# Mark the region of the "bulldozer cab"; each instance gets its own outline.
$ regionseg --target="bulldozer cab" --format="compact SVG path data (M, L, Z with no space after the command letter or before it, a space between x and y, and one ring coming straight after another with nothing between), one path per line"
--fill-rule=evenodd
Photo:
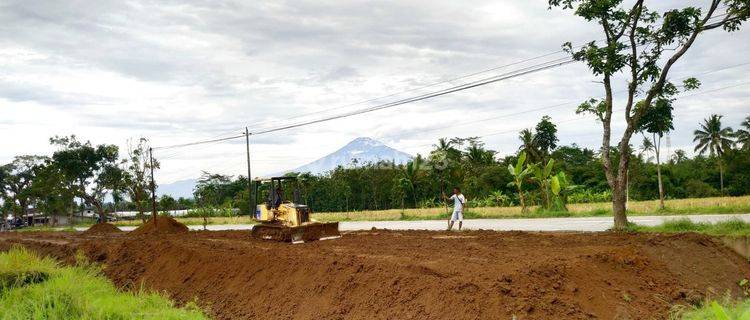
M301 219L289 219L298 221L286 221L295 225L309 221L309 210L305 204L301 203L301 198L297 182L297 178L293 176L284 176L282 177L273 177L265 179L256 179L255 182L254 199L256 199L254 219L261 221L270 221L279 219L280 211L287 211L293 209L302 213ZM262 198L263 200L262 205L256 202Z
M301 203L301 199L296 177L290 176L274 177L267 179L255 179L255 189L256 209L254 217L258 223L253 228L251 233L253 238L298 243L308 241L338 238L340 235L337 222L322 223L311 219L311 209L306 205ZM256 202L262 192L266 194L265 199L261 204Z

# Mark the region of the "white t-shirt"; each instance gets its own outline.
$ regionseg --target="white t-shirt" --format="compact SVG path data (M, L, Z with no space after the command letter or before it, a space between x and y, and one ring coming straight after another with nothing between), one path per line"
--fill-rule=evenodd
M463 194L455 195L455 194L448 198L454 200L454 211L463 211L464 204L466 200Z

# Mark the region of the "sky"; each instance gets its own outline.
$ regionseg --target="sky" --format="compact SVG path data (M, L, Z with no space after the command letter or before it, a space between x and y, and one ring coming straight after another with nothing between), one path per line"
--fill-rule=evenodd
M50 136L74 134L93 143L117 144L124 153L130 140L146 137L156 147L238 135L248 126L250 132L365 108L502 73L565 56L561 53L503 68L498 67L558 51L566 40L576 45L602 38L597 26L563 10L549 9L545 1L333 1L204 1L80 1L0 0L0 164L24 154L51 155ZM518 130L534 126L544 114L558 123L560 143L597 148L601 142L601 125L589 117L574 114L577 103L602 94L601 86L582 63L575 63L444 96L333 121L251 137L252 175L257 176L294 168L331 153L356 137L369 136L410 154L427 153L439 137L476 136L502 155L514 153L519 147ZM675 129L670 135L668 150L692 150L692 132L710 113L722 113L724 124L735 128L750 112L750 29L732 33L716 30L704 34L672 70L672 80L697 75L703 84L700 90L687 94L675 102ZM247 173L244 139L182 148L155 150L155 156L163 164L156 177L162 184L197 177L204 171L234 175ZM705 4L706 1L651 1L653 9ZM448 80L493 68L491 72L455 80ZM625 82L620 79L615 90L623 90ZM643 139L636 135L634 145Z

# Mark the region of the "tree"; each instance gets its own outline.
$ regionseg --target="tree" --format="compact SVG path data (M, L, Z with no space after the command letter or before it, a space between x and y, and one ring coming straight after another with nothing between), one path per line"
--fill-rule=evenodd
M750 150L750 116L747 116L741 124L742 129L738 129L736 132L736 139L737 137L736 144L741 145L741 149L746 150Z
M700 129L694 131L694 142L698 142L694 150L702 155L708 152L711 157L716 157L720 172L720 191L723 196L724 192L724 175L723 156L725 152L731 149L733 142L731 139L733 136L732 128L728 127L722 127L721 118L724 116L713 114L710 117L704 120L703 124L700 125Z
M48 159L42 164L38 165L34 168L35 176L30 188L36 203L36 208L51 217L54 226L57 221L57 217L68 214L72 214L75 207L74 197L76 196L66 183L65 177L60 167Z
M535 128L534 141L534 145L538 148L540 157L539 162L545 163L549 157L551 152L557 147L557 143L559 140L557 137L557 128L555 124L551 122L551 118L545 114Z
M166 195L162 195L159 199L159 206L162 211L168 211L175 210L177 207L177 202L172 196L168 195L164 194Z
M660 206L662 210L665 208L664 201L664 189L662 180L660 155L661 151L661 141L664 134L674 129L673 124L673 117L672 113L673 109L672 103L673 99L659 98L650 109L649 107L640 119L639 127L639 131L644 132L652 133L652 143L651 148L655 156L657 167L657 175Z
M144 138L140 138L134 146L132 141L128 141L128 157L125 163L126 166L124 174L124 179L125 189L131 202L135 205L138 217L145 223L146 217L145 212L149 210L151 196L150 179L151 163L149 156L148 140ZM160 165L158 161L154 158L153 165L154 169L158 169Z
M105 144L94 146L88 141L84 142L79 141L74 134L68 137L55 137L50 139L51 144L59 148L52 156L52 160L62 173L68 187L76 196L81 198L86 204L94 206L102 222L106 221L106 215L103 204L105 195L122 185L122 172L118 165L118 146Z
M0 177L0 189L0 195L3 201L10 210L14 212L14 217L21 217L26 214L27 210L32 203L33 195L31 191L31 186L35 176L35 167L44 161L44 157L29 155L15 157L11 163L2 166Z
M518 149L527 155L529 162L535 162L541 159L541 153L537 144L537 140L534 134L531 129L524 129L519 132L519 138L522 144Z
M532 172L530 167L524 167L524 163L527 157L525 152L521 152L519 156L515 165L508 164L508 170L512 177L513 177L513 181L509 183L509 186L515 186L517 190L520 204L522 208L522 212L527 212L526 204L524 200L523 189L523 183L528 175Z
M679 91L677 86L668 80L669 71L694 43L698 36L706 31L721 28L727 31L736 31L750 14L750 3L746 0L712 0L706 11L695 6L668 10L662 13L648 9L642 0L636 0L630 8L624 7L621 0L602 1L598 0L548 0L550 7L561 7L565 10L573 10L576 15L599 25L604 35L604 41L593 41L576 48L569 42L563 45L564 49L571 54L574 60L584 62L595 76L600 77L604 93L603 99L590 99L579 106L577 111L595 114L602 125L602 136L601 159L607 182L612 191L612 201L615 230L627 229L626 207L627 173L630 158L630 140L644 114L652 107L657 99L673 97ZM616 164L613 158L612 134L614 105L614 83L619 73L626 74L626 91L623 108L624 129L617 145L620 156ZM695 89L699 84L698 79L690 78L684 81L684 90ZM715 15L720 4L724 4L725 16Z

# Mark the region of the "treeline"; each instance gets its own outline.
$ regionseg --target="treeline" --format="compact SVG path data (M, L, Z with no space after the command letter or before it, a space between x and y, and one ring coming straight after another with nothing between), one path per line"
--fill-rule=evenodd
M432 207L441 206L441 194L456 186L460 187L472 206L538 205L544 210L565 210L566 203L610 201L611 195L598 151L573 145L558 147L557 128L549 117L543 117L536 127L519 132L520 146L515 154L503 157L476 138L440 139L426 156L419 155L407 164L399 165L387 162L360 164L355 167L340 167L321 175L295 172L300 198L315 211L345 211ZM10 163L0 166L0 196L4 221L9 212L21 217L29 207L49 216L69 215L84 207L93 207L102 216L116 210L137 211L144 220L151 209L150 161L146 139L130 142L124 156L115 145L93 145L70 136L50 138L50 143L58 149L50 156L18 156ZM722 125L721 116L711 115L694 132L696 157L688 157L683 150L676 150L666 159L661 159L661 137L671 129L671 123L665 126L642 126L643 144L628 149L632 156L628 170L630 198L634 200L659 199L659 181L664 198L683 198L750 194L750 144L748 140L750 117L736 131ZM246 178L204 173L197 183L193 199L160 197L157 204L159 210L196 209L198 215L249 213L251 208ZM267 186L263 186L256 203L262 203L268 193ZM286 188L286 199L293 199L293 188ZM153 161L154 170L159 168L159 161ZM114 201L105 203L108 194Z
M339 167L322 175L312 175L308 173L293 173L299 178L297 183L303 200L316 211L344 211L434 207L442 205L441 192L449 192L452 186L460 187L473 206L508 206L521 204L522 197L526 206L541 205L547 209L564 210L564 204L555 206L553 184L557 184L559 198L566 203L611 201L611 193L605 177L602 163L597 151L575 145L557 146L557 128L549 117L544 117L535 128L521 131L519 137L521 143L516 155L501 157L476 138L440 139L427 156L418 156L404 166L387 162L360 164L356 167ZM743 129L734 131L721 125L721 116L712 115L694 132L697 156L691 158L682 150L675 150L668 159L656 161L657 153L663 154L659 134L643 129L644 143L630 149L632 159L629 164L630 198L634 200L650 200L659 198L659 170L665 198L684 198L750 194L750 145L747 141L747 133L750 129L749 117L742 124ZM243 212L247 211L247 179L205 173L198 183L195 194L196 206L239 208ZM527 158L517 171L521 152Z

